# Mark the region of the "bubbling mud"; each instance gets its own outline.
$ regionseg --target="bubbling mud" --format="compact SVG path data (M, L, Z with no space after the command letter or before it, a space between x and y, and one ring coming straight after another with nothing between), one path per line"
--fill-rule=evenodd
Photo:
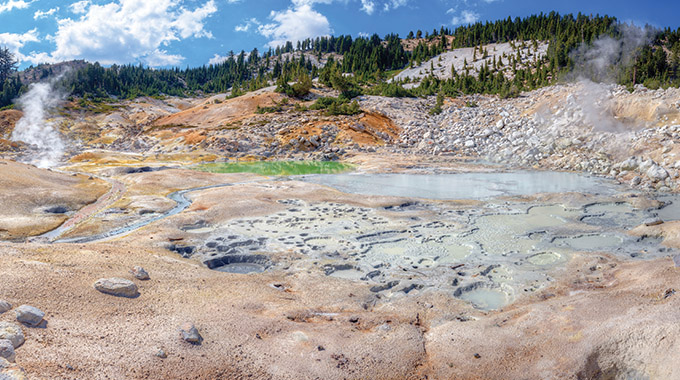
M617 186L597 178L585 177L565 185L569 191L582 185L581 191L606 192L596 204L588 201L544 204L529 201L493 199L474 206L467 206L454 202L428 200L423 197L443 198L454 197L461 190L445 188L440 175L432 182L420 181L417 188L426 188L420 200L408 200L388 207L372 208L334 202L310 202L300 199L279 200L287 209L265 216L235 219L211 226L202 224L191 227L192 239L184 243L192 246L191 256L197 258L210 268L235 273L249 273L245 270L231 270L229 257L272 257L272 261L250 272L268 269L295 271L300 270L318 270L329 276L369 283L373 292L386 299L433 290L447 292L482 310L494 310L513 302L519 294L536 291L549 285L555 272L575 254L609 252L626 259L655 258L672 254L658 239L630 237L625 232L646 218L666 211L637 209L624 198L612 198ZM350 186L361 192L368 191L368 184L373 184L372 193L413 195L413 186L390 186L384 179L391 178L400 184L403 180L416 181L416 177L384 176L375 183L375 176L351 175L355 180ZM504 181L493 191L499 194L529 193L526 186L517 187L510 181ZM335 187L339 176L330 176L329 182ZM497 174L486 177L493 181L498 179ZM555 192L566 189L551 187ZM533 190L547 188L536 185ZM315 181L327 177L313 177Z

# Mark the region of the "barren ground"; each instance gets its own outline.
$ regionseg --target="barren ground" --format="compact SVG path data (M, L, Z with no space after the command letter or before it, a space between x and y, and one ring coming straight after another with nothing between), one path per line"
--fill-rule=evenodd
M60 172L41 169L6 159L0 162L0 297L15 306L30 304L46 312L44 328L23 328L27 343L17 349L16 365L35 379L497 379L581 379L680 378L680 327L679 270L670 256L634 261L607 251L578 251L549 273L552 280L534 291L518 294L511 303L496 310L483 310L438 288L418 288L412 292L375 291L371 282L329 276L298 250L256 253L271 255L272 264L264 273L238 274L212 270L195 258L185 257L173 247L213 238L200 228L222 228L244 218L257 218L303 207L287 201L298 200L313 205L339 204L384 213L388 207L418 205L421 200L379 196L360 196L293 179L274 180L252 174L213 174L187 169L193 164L227 159L314 158L323 153L356 165L360 174L488 172L498 170L497 163L488 163L484 144L502 144L493 135L512 140L512 167L558 168L568 159L576 162L589 153L608 165L599 172L626 183L638 175L640 193L614 195L638 210L658 206L651 195L677 190L677 158L679 137L671 125L678 117L674 92L618 94L612 104L620 118L649 123L648 148L627 146L631 150L594 152L590 143L601 137L593 130L560 149L558 142L524 166L518 160L534 147L531 136L542 136L539 124L535 133L514 124L540 113L554 115L574 87L551 89L501 104L497 99L480 99L480 110L469 111L460 100L447 103L448 115L424 118L430 100L362 99L363 115L339 118L293 111L291 105L280 114L255 114L255 108L280 102L281 95L265 91L228 101L220 96L204 99L144 99L126 103L106 114L55 115L64 134L75 141ZM52 243L31 239L75 216L83 216L61 237L82 237L109 231L170 210L175 203L166 197L174 191L228 183L232 186L203 189L186 194L192 203L186 210L120 236L91 243ZM663 240L663 247L680 249L680 225L678 221L633 228L629 235ZM118 298L94 290L94 281L111 276L132 280L140 287L138 298ZM592 198L582 193L503 198L498 204L585 204ZM193 322L205 340L198 346L181 341L178 328L185 322ZM432 202L469 213L486 206L478 200ZM448 285L458 272L477 269L453 264L440 267L437 278ZM6 111L0 115L0 138L7 138L20 114ZM3 155L17 160L27 156L25 146L3 147ZM646 174L651 160L669 175L658 181ZM140 265L150 273L149 281L136 280L129 269ZM469 132L450 133L435 124L458 128L470 121ZM633 167L619 165L633 152L642 159ZM431 209L410 211L403 218L434 214ZM16 322L13 310L0 315L1 322ZM482 136L482 130L502 125L497 134ZM571 167L566 169L596 172L599 161L590 169ZM493 107L517 107L510 113ZM60 214L45 210L62 205Z

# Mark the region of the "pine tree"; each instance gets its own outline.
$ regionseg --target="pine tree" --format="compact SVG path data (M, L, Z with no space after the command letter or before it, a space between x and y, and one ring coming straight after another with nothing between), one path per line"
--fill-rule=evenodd
M0 50L0 83L3 83L11 74L17 70L18 61L16 60L14 56L7 47L2 47Z

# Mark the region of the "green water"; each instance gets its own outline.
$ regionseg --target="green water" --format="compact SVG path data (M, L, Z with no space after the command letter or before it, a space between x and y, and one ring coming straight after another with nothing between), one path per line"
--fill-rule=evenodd
M330 161L256 161L254 162L222 163L203 164L197 167L198 170L216 173L253 173L267 176L290 175L325 174L334 174L341 173L353 170L353 165Z

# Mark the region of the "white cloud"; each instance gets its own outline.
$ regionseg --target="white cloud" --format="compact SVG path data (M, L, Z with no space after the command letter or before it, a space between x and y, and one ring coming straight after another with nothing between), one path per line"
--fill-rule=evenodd
M400 7L405 6L408 2L408 0L389 0L384 4L383 9L385 12L396 9Z
M24 47L26 43L33 42L39 42L38 33L37 29L33 29L23 34L7 33L0 33L0 46L5 47L10 50L19 61L23 61L28 58L19 51Z
M69 18L58 20L58 29L54 36L56 48L51 54L36 54L30 59L36 63L43 61L58 61L74 59L86 59L104 64L142 62L152 66L176 65L184 59L181 55L168 53L166 48L171 42L192 37L212 37L211 33L204 28L204 20L218 10L214 0L206 1L204 5L193 10L189 10L182 6L182 0L158 0L154 1L136 0L118 0L100 5L83 2L74 3L70 9L75 13L83 13L77 20Z
M252 18L242 24L235 27L235 31L238 32L247 32L254 26L259 26L262 24L257 20L258 19Z
M35 12L33 17L35 21L36 20L46 18L55 14L61 8L57 7L56 8L52 8L46 11L38 10Z
M375 4L373 1L369 0L361 0L362 8L360 9L366 13L366 14L371 15L374 13L375 9Z
M84 14L89 6L91 1L87 0L83 0L74 3L69 6L69 7L73 13L78 14Z
M239 54L243 54L245 59L249 59L251 54L252 53L248 52L242 51L243 52L233 55L233 51L228 54L224 56L222 56L218 54L214 54L214 56L209 60L208 64L213 65L217 65L222 63L226 61L231 57L235 57L233 58L236 59L241 55Z
M209 61L208 64L211 65L217 65L222 63L226 61L229 57L230 56L220 56L219 54L215 54Z
M14 9L24 9L28 7L34 0L24 1L26 0L8 0L8 1L1 3L0 4L0 13L11 11Z
M268 46L273 47L284 45L287 41L295 42L314 37L329 35L332 31L328 19L323 15L312 9L311 3L328 3L333 0L293 0L294 8L281 11L272 11L269 18L275 22L259 26L258 32L270 40Z
M460 13L462 14L452 17L452 25L463 25L472 24L478 21L480 16L479 14L469 10L465 10Z
M315 4L330 4L334 2L336 0L292 0L292 2L295 7L299 7L304 5L308 5L311 6Z
M342 3L346 4L351 3L360 2L361 6L359 10L369 15L373 15L377 9L381 9L385 12L399 8L408 4L409 0L291 0L293 7L296 8L305 5L313 6L316 4L323 4ZM482 0L485 1L499 1L497 0Z
M213 38L212 34L204 29L203 20L205 19L217 11L217 8L213 0L210 0L203 6L192 12L182 9L182 11L177 18L172 24L172 26L178 29L181 38L184 39L188 38L192 36L198 38L202 37Z

